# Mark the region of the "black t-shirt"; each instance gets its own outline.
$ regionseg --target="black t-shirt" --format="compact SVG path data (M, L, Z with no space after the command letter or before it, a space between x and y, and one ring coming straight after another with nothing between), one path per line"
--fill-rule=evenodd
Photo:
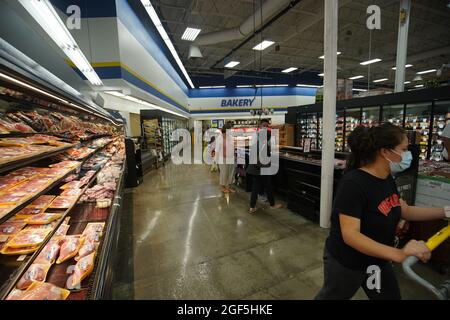
M339 219L339 215L343 214L360 219L360 232L373 240L386 245L393 246L396 227L400 219L401 215L400 197L396 187L394 179L390 176L385 179L378 178L362 170L356 169L347 173L341 178L334 201L331 219L331 227L330 234L327 240L326 246L331 255L343 265L354 270L366 270L369 265L377 265L382 266L387 261L366 255L345 244L341 232Z

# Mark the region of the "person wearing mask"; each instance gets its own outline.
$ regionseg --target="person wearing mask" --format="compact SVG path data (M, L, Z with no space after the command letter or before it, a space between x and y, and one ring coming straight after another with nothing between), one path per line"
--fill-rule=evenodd
M273 184L271 175L261 175L261 169L262 165L258 159L258 163L254 164L249 164L246 171L247 174L251 175L252 179L252 190L250 200L250 206L249 213L255 213L257 210L256 205L258 194L265 192L266 196L271 208L276 209L283 207L281 204L276 204L273 194ZM261 119L260 126L258 136L259 137L259 134L264 131L267 137L267 141L262 145L261 145L258 137L256 140L258 156L261 149L267 149L267 156L270 157L271 155L270 141L271 137L269 126L269 121L266 119Z
M230 186L233 182L234 178L235 166L234 160L234 143L232 135L227 135L227 130L231 129L231 125L227 123L221 128L222 134L219 143L219 149L222 154L217 156L216 160L218 163L220 174L220 181L221 191L224 193L232 193L237 192ZM227 152L229 148L233 148L232 150L229 150L229 155ZM228 141L229 138L232 141Z
M391 262L401 263L409 256L415 256L424 262L430 259L431 253L423 241L410 240L402 249L394 248L394 238L397 224L401 218L410 221L419 221L450 218L450 207L440 208L421 208L407 205L400 197L391 173L391 167L405 159L408 148L408 140L404 130L390 123L386 123L379 126L368 128L359 126L350 134L348 141L351 151L347 163L347 171L339 183L333 204L330 233L325 245L324 254L324 284L315 299L350 299L361 286L370 299L401 299L399 287ZM368 283L373 270L379 270L379 286L373 289Z

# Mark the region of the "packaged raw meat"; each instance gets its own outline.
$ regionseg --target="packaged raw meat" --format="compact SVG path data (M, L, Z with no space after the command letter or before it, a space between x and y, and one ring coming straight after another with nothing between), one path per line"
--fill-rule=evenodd
M76 236L66 236L62 241L60 252L59 256L56 262L58 264L59 264L76 256L79 250L83 243L84 239L84 238L79 235L74 235Z
M51 265L49 264L43 264L33 263L18 282L16 286L16 288L20 290L24 290L28 288L33 282L44 282L46 278L49 269Z
M71 207L77 200L77 196L57 196L54 201L50 204L49 208L54 209L67 209Z
M84 184L80 181L71 181L61 186L60 189L64 190L69 189L78 189Z
M51 213L41 213L43 214L38 214L25 220L26 223L32 225L45 225L57 220L61 218L62 216L61 214Z
M27 219L35 215L40 214L44 212L44 209L36 208L30 208L28 205L27 207L19 211L16 215L17 217L21 217L22 218Z
M51 229L37 229L35 230L22 230L18 233L8 242L7 246L11 248L19 248L35 246L40 245L51 231Z
M69 172L70 171L74 169L70 168L66 168L62 167L60 168L48 168L46 174L49 175L53 176L58 177L58 178L63 176Z
M47 168L29 167L25 167L14 171L9 174L8 173L8 177L17 176L23 176L27 178L29 178L33 176L38 174L43 173L47 170Z
M45 210L55 198L55 196L51 195L43 195L41 196L35 200L28 206L26 207L33 208L37 208Z
M82 258L94 252L96 252L98 247L99 243L93 241L89 241L85 240L78 253L76 257L75 256L75 261L79 261Z
M13 289L6 298L6 300L22 300L24 295L26 291L24 290Z
M8 221L0 225L0 236L3 235L9 235L7 236L13 235L17 233L21 230L26 226L26 223L24 222L10 222Z
M60 250L60 237L56 237L58 238L53 238L50 240L39 254L34 263L50 264L50 265L54 264L59 254Z
M68 190L64 190L61 194L61 196L77 196L82 194L83 190L81 189L66 189Z
M67 183L75 180L78 179L78 174L70 174L70 175L66 177L63 181L65 183Z
M1 254L8 255L24 255L32 253L38 250L39 249L40 245L31 246L27 247L17 248L12 248L8 246L8 242L2 249L0 252Z
M11 188L23 182L27 178L24 176L19 176L21 175L16 176L12 176L8 175L9 176L0 177L0 192L2 192L6 191Z
M70 227L71 226L65 223L63 223L58 229L55 234L55 236L65 236L67 233Z
M60 288L52 284L43 282L33 282L26 291L24 295L22 296L21 300L66 300L70 293L70 291Z
M58 222L57 221L53 221L53 222L46 224L31 224L27 226L26 226L24 230L25 230L34 229L32 230L41 229L48 229L53 230L55 229Z
M77 161L64 161L50 165L51 168L71 168L73 169L79 167L81 163Z
M8 205L4 206L0 206L0 218L2 218L8 214L8 213L12 211L11 210L15 208L15 206Z
M88 223L84 230L82 234L86 239L86 241L90 242L94 241L95 242L99 242L102 235L105 224L104 222L98 222L96 223Z
M34 141L30 139L26 138L1 138L0 141L0 146L8 147L10 146L14 146L23 147L29 145L34 144Z
M48 142L53 141L57 141L61 140L61 138L54 136L42 134L36 134L29 137L36 141L43 141L47 143Z
M80 259L75 266L74 271L74 273L69 277L67 285L69 290L70 289L78 288L81 284L82 280L83 280L90 275L93 270L95 261L95 252L92 253Z
M14 205L22 202L27 198L29 198L29 194L28 196L26 192L22 193L17 193L11 194L7 193L3 194L0 195L0 205Z

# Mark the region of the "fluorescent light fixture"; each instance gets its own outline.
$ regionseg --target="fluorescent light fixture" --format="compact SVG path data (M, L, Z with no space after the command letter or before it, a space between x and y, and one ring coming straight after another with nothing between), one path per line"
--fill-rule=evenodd
M405 81L404 84L410 84L412 82L410 81Z
M203 89L211 89L222 88L226 88L226 86L201 86L198 88Z
M356 76L354 76L349 78L350 80L354 80L364 78L364 76L360 75Z
M373 81L374 83L383 82L388 80L388 78L381 78L383 79L378 79Z
M324 86L315 85L303 84L298 84L295 86L300 87L304 87L315 88L319 88Z
M235 87L240 88L249 88L254 86L252 85L238 85Z
M420 75L434 72L438 71L435 69L431 69L429 70L427 70L418 72L416 73Z
M288 68L284 70L281 71L284 73L289 73L298 69L299 68L293 67L289 67L291 68Z
M421 88L425 86L422 84L418 85L413 86L416 88Z
M181 60L179 56L167 34L154 8L149 0L141 0L141 2L161 36L172 55L176 62L192 89L196 88L195 87ZM20 0L25 1L27 0Z
M376 59L373 59L359 63L362 65L367 65L375 63L382 61L382 60L378 58L374 58Z
M223 67L229 68L232 68L240 64L240 62L238 61L231 61L228 63Z
M324 55L323 55L318 58L320 59L324 59ZM338 51L337 54L338 55L340 55L342 53Z
M62 102L66 104L69 104L69 102L54 95L26 83L14 78L2 73L0 73L0 78L2 78L15 83L23 87L30 89L34 91L42 94Z
M112 95L118 97L125 97L126 95L119 91L105 91L106 94Z
M201 29L187 27L183 34L181 38L182 40L193 41L195 40L201 31Z
M367 92L367 89L363 89L354 88L351 90L355 91L362 92Z
M43 29L58 46L62 50L75 66L79 69L92 85L103 85L102 81L94 70L89 62L86 58L64 23L48 0L18 0L22 5Z
M276 84L272 86L276 87L287 87L290 85L288 84Z
M188 118L188 117L184 115L173 111L168 109L163 108L148 102L137 98L136 97L124 95L124 96L120 98L144 105L153 109L156 109L173 114L179 116L186 118Z
M262 85L256 85L256 87L287 87L290 85L286 84L266 84Z
M319 75L317 76L324 77L324 73L319 73L321 74L317 74Z
M412 64L407 64L406 63L405 68L409 68L413 66ZM392 70L396 70L396 67L392 67Z
M260 51L264 50L274 44L275 42L267 40L265 40L263 41L259 44L254 47L253 46L253 50L257 50Z

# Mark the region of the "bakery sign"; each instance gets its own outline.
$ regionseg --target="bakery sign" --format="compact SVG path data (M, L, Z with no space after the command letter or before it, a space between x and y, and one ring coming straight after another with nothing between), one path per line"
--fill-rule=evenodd
M237 98L233 98L229 99L222 99L221 102L221 107L251 107L253 104L255 100L255 98L251 99L247 98L243 99Z

